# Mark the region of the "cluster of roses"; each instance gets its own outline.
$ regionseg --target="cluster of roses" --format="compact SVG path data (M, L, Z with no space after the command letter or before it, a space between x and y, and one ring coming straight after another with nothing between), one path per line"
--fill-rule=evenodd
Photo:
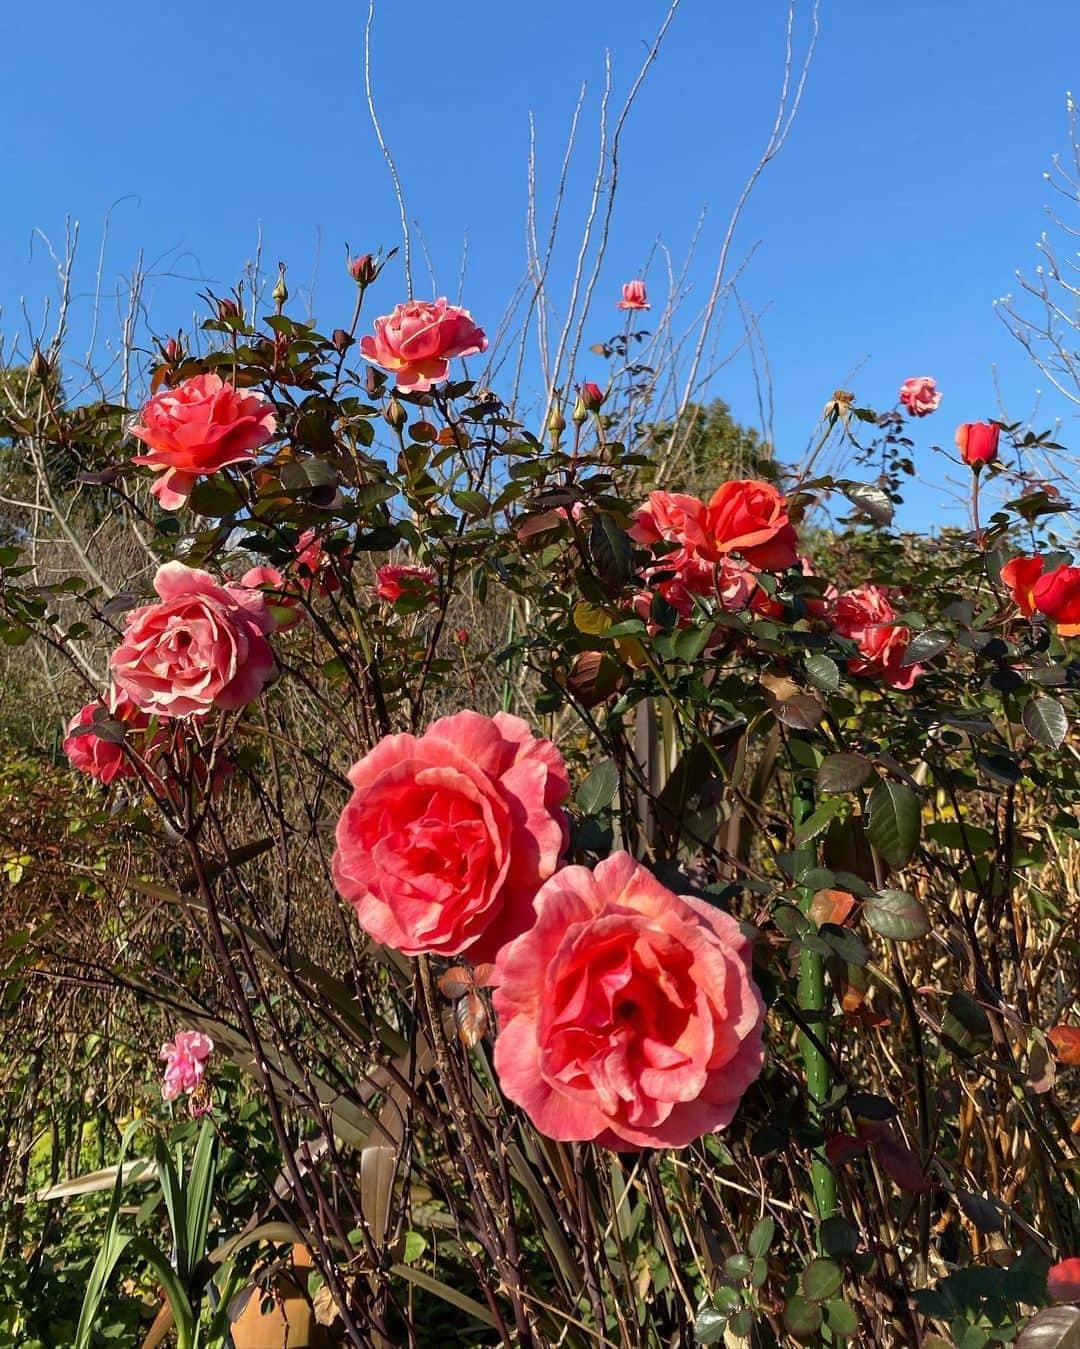
M739 480L722 483L707 503L691 495L653 492L636 514L630 537L651 549L653 558L642 573L646 584L635 604L642 617L650 617L653 594L659 593L675 609L681 624L690 621L697 598L711 600L726 612L780 616L784 608L762 584L762 574L782 572L796 566L807 572L808 564L799 554L796 532L790 520L787 501L774 485L762 480ZM828 622L838 634L854 642L858 653L847 662L850 673L881 678L894 689L909 689L920 671L918 665L903 663L912 632L898 620L888 587L867 583L841 593L830 587L820 600L807 600L807 609Z

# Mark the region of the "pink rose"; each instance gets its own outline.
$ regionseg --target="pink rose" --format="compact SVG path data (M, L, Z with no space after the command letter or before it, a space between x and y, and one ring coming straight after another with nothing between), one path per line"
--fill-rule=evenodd
M375 594L383 600L394 605L403 595L415 596L430 603L436 600L436 573L429 567L412 564L386 564L375 571Z
M623 284L622 289L622 298L617 304L617 308L629 310L647 310L652 307L647 303L645 282L641 280L633 280Z
M129 730L142 731L149 727L150 719L122 692L113 688L109 697L107 710L97 701L86 704L68 724L68 735L61 746L74 768L95 778L107 785L118 778L136 776L137 770L120 743L104 739L92 732L75 735L77 728L111 721L122 722Z
M475 324L469 312L440 298L434 302L412 301L397 305L390 315L375 318L375 335L366 335L361 339L360 352L365 359L394 373L401 390L427 391L436 383L447 378L450 359L484 352L488 345L484 331Z
M301 534L296 544L296 566L300 583L307 593L315 586L321 594L328 595L341 589L341 582L334 570L333 559L314 529L308 529Z
M162 1089L163 1100L172 1101L182 1094L191 1092L201 1084L205 1074L205 1063L215 1047L211 1037L196 1031L180 1031L174 1040L163 1045L159 1056L166 1064Z
M332 872L339 892L354 905L360 924L377 941L408 954L468 955L469 960L483 961L533 921L532 899L540 885L556 870L569 838L561 803L570 792L562 758L550 740L534 738L524 720L501 713L491 718L469 710L436 721L423 735L389 735L349 771L353 794L338 822Z
M940 405L942 396L937 389L936 382L932 377L923 376L906 379L901 386L899 392L899 401L913 417L922 417L933 413Z
M922 668L916 664L906 666L901 663L911 638L910 629L895 623L896 613L889 600L889 590L885 587L868 583L839 595L834 602L830 616L835 631L856 643L859 655L847 662L848 671L855 674L882 677L887 684L896 689L910 689Z
M207 573L174 561L160 566L153 583L161 601L134 610L127 616L124 634L110 661L115 683L144 711L164 717L184 717L208 712L212 707L225 711L242 707L256 698L273 670L275 660L266 636L276 624L260 591L239 585L221 585Z
M1051 1266L1047 1274L1047 1291L1054 1302L1074 1302L1080 1300L1080 1257L1070 1257Z
M494 1003L500 1026L493 1061L503 1092L524 1109L541 1133L560 1141L591 1141L619 1150L684 1146L731 1123L743 1093L761 1072L764 1005L751 975L751 951L735 920L710 904L671 893L626 852L617 852L593 870L572 865L555 874L535 896L536 924L497 954Z
M239 391L215 374L207 373L187 379L175 388L164 389L149 400L142 411L142 422L132 427L130 432L150 447L150 453L133 457L133 463L152 467L161 474L150 489L164 510L176 510L185 504L198 477L212 474L227 466L252 460L256 449L267 443L277 430L273 407L262 394L251 390Z

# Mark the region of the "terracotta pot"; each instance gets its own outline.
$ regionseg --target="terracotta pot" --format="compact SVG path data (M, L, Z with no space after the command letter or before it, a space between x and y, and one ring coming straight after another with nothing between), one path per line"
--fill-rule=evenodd
M258 1290L251 1295L241 1315L230 1326L234 1349L300 1349L328 1349L332 1342L317 1322L306 1294L307 1273L312 1269L310 1254L302 1244L293 1246L292 1265L295 1277L288 1271L282 1271L276 1281L276 1291L281 1300L265 1315L262 1310L263 1297Z

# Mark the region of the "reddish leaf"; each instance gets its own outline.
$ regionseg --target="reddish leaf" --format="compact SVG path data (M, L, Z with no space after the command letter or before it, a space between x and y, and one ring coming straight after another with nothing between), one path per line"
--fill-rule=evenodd
M493 963L487 962L478 964L474 967L473 976L474 987L479 988L487 987L491 984L495 967Z
M858 1131L870 1144L881 1167L899 1188L910 1193L920 1193L930 1188L923 1166L915 1152L899 1140L885 1124L874 1121L859 1120Z
M455 1004L455 1021L457 1025L459 1038L467 1048L476 1047L488 1029L488 1014L482 999L477 993L470 991Z
M453 1001L458 1000L473 987L473 975L464 966L454 966L443 972L438 979L438 986L443 995Z
M1061 1024L1053 1027L1047 1033L1047 1037L1053 1046L1060 1063L1069 1066L1080 1065L1080 1027Z
M816 892L812 898L809 910L809 916L819 927L826 923L842 926L855 904L854 896L844 890L824 889Z
M858 1156L862 1155L866 1149L866 1143L852 1135L845 1133L839 1133L827 1139L824 1148L826 1157L832 1166L836 1167L844 1165Z

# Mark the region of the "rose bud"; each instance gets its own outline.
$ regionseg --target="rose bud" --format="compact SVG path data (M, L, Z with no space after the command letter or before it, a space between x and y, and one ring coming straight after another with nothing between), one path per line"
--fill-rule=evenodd
M598 412L604 403L606 395L595 382L586 382L580 388L580 398L588 412Z
M956 441L962 460L974 470L979 470L985 465L993 462L998 456L999 427L993 423L978 422L963 424L958 427L956 433Z
M365 254L350 260L347 265L349 273L360 287L366 287L376 279L378 268L371 254Z

